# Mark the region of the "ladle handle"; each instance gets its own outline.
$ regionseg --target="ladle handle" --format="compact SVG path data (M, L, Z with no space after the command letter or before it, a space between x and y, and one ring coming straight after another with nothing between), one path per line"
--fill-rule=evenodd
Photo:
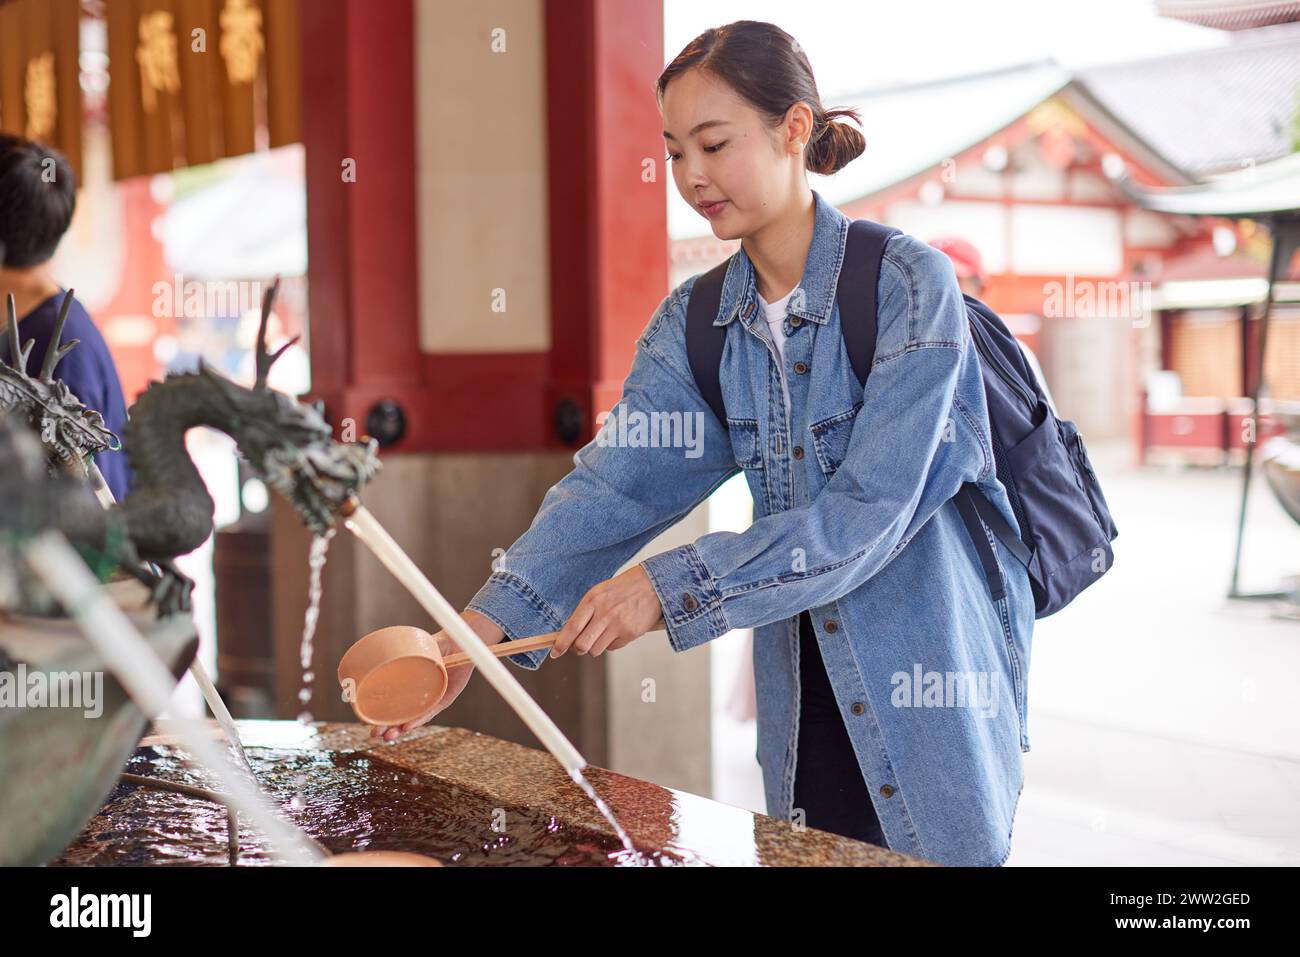
M561 634L557 631L512 641L508 640L489 646L488 650L496 657L500 657L552 646ZM470 663L470 658L468 654L461 652L444 656L443 663L445 667L450 668Z

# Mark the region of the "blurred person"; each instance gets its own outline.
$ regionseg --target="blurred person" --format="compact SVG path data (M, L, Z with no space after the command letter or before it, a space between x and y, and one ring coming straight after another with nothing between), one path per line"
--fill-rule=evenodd
M51 260L72 219L76 202L76 179L62 154L39 143L0 132L0 301L10 292L15 298L20 341L34 340L26 372L38 376L48 350L59 344L51 342L65 290L52 276ZM86 407L100 412L107 428L121 438L128 417L116 367L105 340L80 301L73 297L62 333L63 344L75 339L80 343L61 360L53 372ZM95 460L115 498L122 502L130 488L132 474L125 451L96 452ZM7 336L0 335L0 353L10 362ZM0 331L7 327L7 315L0 313Z
M952 263L962 292L981 301L987 281L980 254L973 244L956 236L946 236L930 240L930 244L946 254ZM1056 408L1043 371L1036 355L1018 336L1017 341L1054 414Z

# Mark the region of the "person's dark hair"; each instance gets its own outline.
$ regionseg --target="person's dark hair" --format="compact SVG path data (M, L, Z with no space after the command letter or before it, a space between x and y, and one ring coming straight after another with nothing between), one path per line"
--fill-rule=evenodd
M805 101L814 115L814 127L805 156L806 169L826 175L837 171L865 151L864 134L845 123L835 122L837 117L850 117L860 122L857 112L851 109L823 109L809 59L795 39L776 25L761 21L743 20L708 29L689 43L664 69L657 81L657 95L660 103L669 80L696 67L722 80L759 111L774 126L780 123L793 103Z
M0 132L0 266L22 268L38 265L50 259L71 222L76 202L76 181L71 168L60 152L39 143Z

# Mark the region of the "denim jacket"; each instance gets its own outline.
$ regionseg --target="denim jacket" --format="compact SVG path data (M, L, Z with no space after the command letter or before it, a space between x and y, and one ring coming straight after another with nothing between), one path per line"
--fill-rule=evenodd
M1005 583L1005 597L993 602L975 550L951 497L965 480L976 483L1014 529L1018 524L996 473L980 369L954 271L943 253L904 232L888 240L879 280L878 343L865 389L858 383L844 346L835 292L850 220L815 191L815 229L801 281L790 301L782 364L759 309L753 264L741 247L727 266L717 324L728 327L719 371L728 421L724 429L698 392L686 356L684 329L694 275L666 295L640 336L621 400L596 436L574 454L574 469L548 491L531 526L512 545L467 607L492 618L511 640L560 629L588 589L611 576L647 543L692 511L729 477L743 470L755 504L754 522L745 532L717 531L642 562L662 604L669 643L680 653L738 629L752 628L759 757L769 815L802 821L792 802L798 755L800 612L809 609L826 670L888 845L897 851L949 865L1001 865L1006 859L1023 777L1021 751L1027 751L1027 680L1035 608L1026 570L985 528ZM536 670L549 653L546 649L510 656L518 665ZM787 422L780 376L788 383L792 409Z

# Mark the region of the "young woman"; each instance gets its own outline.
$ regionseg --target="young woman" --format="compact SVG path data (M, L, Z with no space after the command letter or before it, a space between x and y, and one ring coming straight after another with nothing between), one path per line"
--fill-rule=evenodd
M690 421L701 442L632 441L610 425L574 455L575 469L549 491L529 529L511 546L463 615L486 643L563 630L550 655L604 653L662 627L677 652L752 626L760 762L769 814L947 864L1001 865L1007 857L1027 742L1026 680L1034 607L1026 570L990 536L1005 594L995 599L952 498L963 482L974 482L1014 528L1015 518L995 471L981 375L953 268L943 253L904 233L889 239L879 277L878 346L864 390L845 352L840 324L862 318L841 315L834 295L850 221L808 186L807 172L833 173L864 151L863 135L822 107L808 60L791 36L769 23L742 21L702 33L668 65L657 84L675 187L723 239L741 240L727 268L716 324L727 326L720 370L727 424L720 423L700 394L685 355L685 317L696 275L666 296L643 331L614 421ZM741 469L755 500L755 521L744 533L714 532L614 575L627 560ZM470 679L468 666L453 671L445 708ZM522 667L540 668L547 651L510 656ZM432 717L376 731L390 739Z

